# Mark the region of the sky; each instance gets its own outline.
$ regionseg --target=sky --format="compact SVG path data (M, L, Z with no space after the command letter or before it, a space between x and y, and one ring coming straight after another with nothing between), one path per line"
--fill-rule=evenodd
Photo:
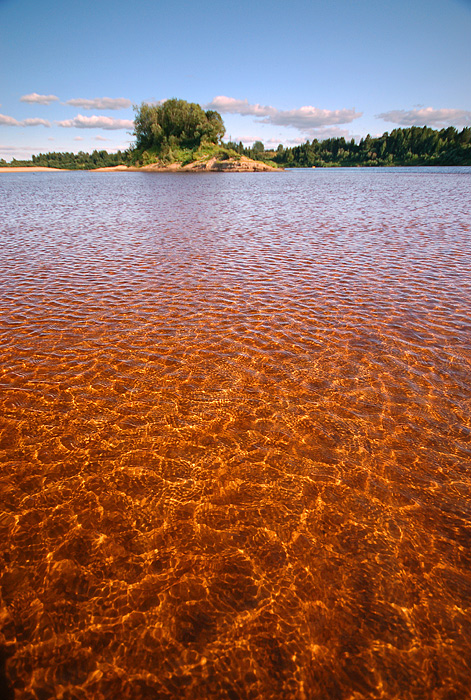
M25 159L41 152L106 150L111 152L131 146L135 105L177 97L221 112L226 128L226 138L250 144L259 139L269 148L336 136L357 139L412 125L438 128L471 126L471 0L217 0L78 0L0 0L0 159Z

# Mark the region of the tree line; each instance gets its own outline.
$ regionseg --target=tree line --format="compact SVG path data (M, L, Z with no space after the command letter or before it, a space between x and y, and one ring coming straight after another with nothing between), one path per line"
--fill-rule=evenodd
M90 153L39 153L29 161L11 160L11 166L42 166L57 168L88 170L119 165L146 165L150 163L190 162L198 158L215 156L221 159L244 156L286 167L387 166L448 165L471 165L471 127L466 127L459 131L454 127L438 130L427 127L398 128L377 137L366 136L358 142L341 137L321 140L314 139L290 148L280 144L276 150L267 150L261 141L257 141L250 147L232 141L222 143L225 129L220 113L212 110L204 111L200 105L173 98L160 104L143 104L135 107L134 133L135 141L129 150L112 153L102 150ZM0 165L7 166L6 161L0 160Z
M112 167L117 165L126 164L129 160L129 151L119 151L115 153L109 153L104 150L95 150L91 153L86 153L81 151L76 154L69 152L57 152L41 153L37 155L33 155L31 159L27 161L14 159L8 164L4 161L0 163L0 167L7 165L19 167L37 166L73 170L89 170L104 167Z
M270 160L284 167L387 166L454 165L471 165L471 127L466 127L459 131L453 127L437 130L425 126L394 129L391 133L385 132L381 137L372 137L368 135L357 142L353 139L348 141L344 138L332 138L319 141L315 139L287 149L281 143L276 150L265 150L263 144L259 141L249 148L240 143L231 142L225 145L234 149L240 154L260 160Z

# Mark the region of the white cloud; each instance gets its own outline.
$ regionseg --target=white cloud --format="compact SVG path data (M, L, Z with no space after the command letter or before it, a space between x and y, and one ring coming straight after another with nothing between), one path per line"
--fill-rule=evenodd
M105 142L110 141L110 139L103 137L99 135L95 136L95 138L96 141L100 141Z
M88 99L80 98L67 100L66 104L76 107L84 109L111 110L117 110L129 108L132 104L130 100L125 98L112 98L105 97L101 98Z
M243 136L239 136L231 138L232 142L237 143L241 142L245 145L251 145L256 141L262 141L265 145L270 142L268 141L263 139L263 137L258 136L244 135ZM279 142L278 140L277 145Z
M1 144L0 145L0 152L5 153L9 153L26 152L30 153L32 147L23 147Z
M79 136L77 136L72 140L77 141L82 141L84 140L83 137Z
M152 98L148 100L147 99L143 100L143 104L145 104L151 106L159 106L165 103L170 98L165 98L157 100L158 99Z
M33 103L45 105L49 105L52 102L60 100L57 96L53 95L42 95L35 93L30 93L32 94L25 95L20 98L20 101L29 103Z
M52 125L46 120L38 118L31 118L19 121L12 117L6 115L0 114L0 125L12 126L21 127L42 126L49 127Z
M407 110L392 110L375 116L389 122L403 126L409 126L413 125L420 126L424 125L441 127L454 126L460 127L471 126L471 111L456 109L435 109L431 107L424 107L420 108Z
M348 140L355 138L348 130L339 128L335 127L327 127L319 129L307 130L305 134L306 135L292 138L285 138L281 135L277 138L273 137L265 138L262 136L244 136L233 138L232 141L237 143L240 141L245 145L251 145L258 140L263 142L264 146L268 149L277 147L280 143L286 146L294 146L304 144L308 140L316 139L320 141L330 138L339 138L343 137Z
M251 115L259 119L263 123L280 126L293 127L301 131L306 132L316 128L337 124L347 124L363 115L360 111L356 113L354 109L326 110L311 106L304 106L300 108L291 110L279 110L271 106L265 106L258 104L251 104L247 101L224 96L218 96L205 106L206 109L214 109L222 113L239 114L243 116Z
M328 127L310 130L308 133L311 139L316 139L320 141L331 138L342 138L349 139L353 138L351 132L346 129L341 129L335 126L331 126L333 127Z
M39 153L40 151L39 147L28 146L20 146L8 145L0 144L0 157L8 161L13 158L22 159L27 159L31 158L32 153Z
M354 109L330 110L324 110L310 106L306 106L295 110L283 111L278 111L276 115L270 116L262 120L265 123L283 126L290 126L303 131L309 130L329 125L349 123L355 119L360 117L362 113L356 113Z
M50 127L51 125L49 121L43 119L37 118L29 118L20 122L20 125L23 126L27 127L34 126L39 126Z
M12 117L6 115L0 114L0 125L13 126L20 126L20 124L17 120Z
M93 116L87 117L79 114L72 119L57 122L58 126L66 128L100 128L108 130L125 129L133 128L134 122L130 120L124 120L103 116Z
M267 116L278 112L275 108L268 106L264 106L257 104L250 104L247 99L241 100L224 96L217 96L209 104L205 105L205 109L212 109L222 113L239 114L243 116L251 115L259 117Z

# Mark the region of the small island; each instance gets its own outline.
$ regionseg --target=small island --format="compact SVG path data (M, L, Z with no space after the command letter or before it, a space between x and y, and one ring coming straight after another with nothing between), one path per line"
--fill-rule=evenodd
M257 172L280 171L283 169L272 165L243 156L228 154L219 149L216 153L200 157L190 163L175 162L168 164L157 163L140 166L130 166L122 165L97 168L92 172L121 172L125 171L164 172Z
M225 128L220 114L212 110L204 111L200 105L174 98L157 105L142 104L135 108L136 112L134 127L135 144L128 154L128 163L97 168L94 172L129 171L170 172L262 172L281 170L276 164L257 161L240 154L235 150L222 144Z
M129 163L116 166L97 168L96 171L126 171L174 172L178 171L191 172L264 172L282 169L274 163L258 161L240 154L234 149L222 144L225 129L221 114L212 110L204 111L200 105L174 98L157 105L142 104L136 108L136 117L134 121L135 146L129 153Z

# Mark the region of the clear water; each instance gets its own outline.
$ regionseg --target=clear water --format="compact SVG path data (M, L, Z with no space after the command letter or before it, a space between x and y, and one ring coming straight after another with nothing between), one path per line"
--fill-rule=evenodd
M471 675L471 168L464 168L315 170L244 174L50 173L1 174L0 285L0 442L1 640L6 660L4 691L19 699L132 698L351 700L379 698L452 700L468 697Z

